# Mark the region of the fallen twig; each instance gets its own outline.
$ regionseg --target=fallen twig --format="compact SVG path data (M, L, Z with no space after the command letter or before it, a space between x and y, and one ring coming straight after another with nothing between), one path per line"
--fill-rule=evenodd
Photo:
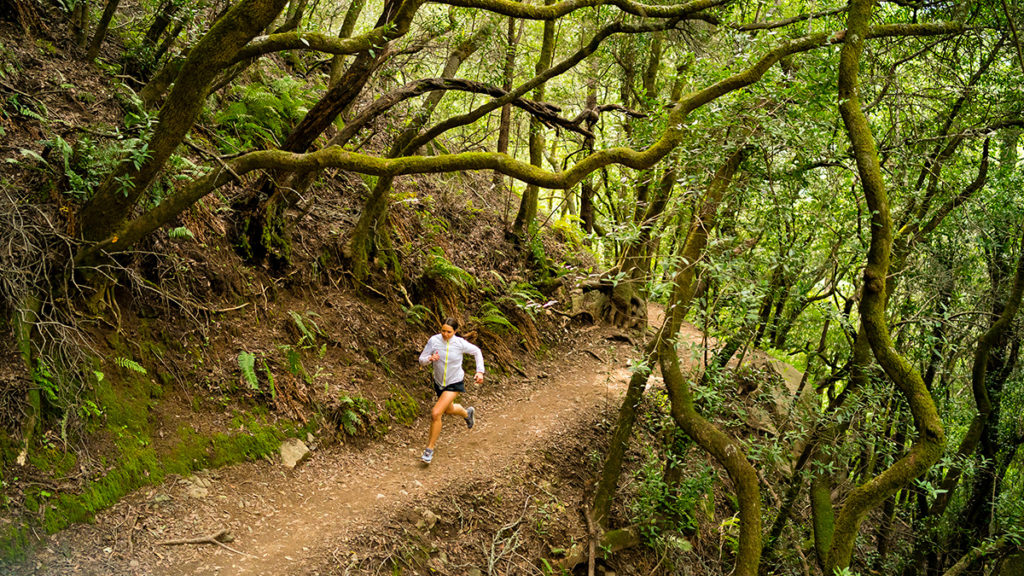
M192 544L212 544L220 546L232 552L253 558L258 557L242 552L224 544L224 540L229 541L233 540L228 529L221 529L220 531L206 536L173 540L169 540L157 543L157 545L166 546Z

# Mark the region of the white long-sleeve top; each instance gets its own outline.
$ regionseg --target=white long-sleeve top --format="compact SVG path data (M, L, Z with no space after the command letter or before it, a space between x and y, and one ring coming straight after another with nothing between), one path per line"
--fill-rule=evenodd
M476 363L476 371L481 373L485 371L481 349L458 336L454 336L446 342L441 334L436 334L430 338L419 357L419 362L423 365L430 363L429 357L436 351L441 358L433 363L433 376L435 383L442 387L459 382L464 380L465 376L462 366L463 356L468 353L473 355Z

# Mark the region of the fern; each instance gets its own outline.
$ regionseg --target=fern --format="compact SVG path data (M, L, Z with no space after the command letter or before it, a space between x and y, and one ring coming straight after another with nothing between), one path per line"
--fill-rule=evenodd
M168 237L172 239L194 239L194 235L187 227L181 226L168 230Z
M476 287L476 282L475 278L463 269L449 261L444 255L443 251L439 248L435 248L430 254L424 275L443 280L460 287L464 289L472 289Z
M248 384L249 388L253 390L259 390L258 379L255 370L255 363L256 357L252 354L246 351L239 352L237 361L244 381Z
M298 343L300 345L314 345L317 335L322 335L322 332L317 324L313 321L311 317L317 315L313 312L307 312L305 318L297 312L293 311L288 312L302 335Z
M415 304L407 308L403 306L402 309L405 314L405 319L407 323L422 327L426 327L426 323L432 311L427 307L420 304Z
M135 361L124 357L118 357L113 359L114 364L122 368L144 375L148 373L146 369L142 365Z
M265 373L267 377L271 396L272 400L276 400L276 393L275 380L273 374L270 369L265 359L266 358L261 358L261 366Z
M366 422L369 418L372 412L372 403L368 400L360 396L350 396L342 392L338 397L339 405L339 422L342 429L345 433L351 436L355 436L361 431L365 429Z
M518 333L519 331L505 316L497 305L491 302L484 302L481 307L480 316L473 318L479 323L497 332L502 333L513 332Z
M287 345L283 345L279 347L282 352L284 352L289 372L293 375L302 378L308 382L310 379L304 367L299 350L293 346Z
M511 286L506 297L514 305L527 313L530 317L535 319L536 313L543 306L539 303L544 300L544 297L537 288L527 283L520 283Z

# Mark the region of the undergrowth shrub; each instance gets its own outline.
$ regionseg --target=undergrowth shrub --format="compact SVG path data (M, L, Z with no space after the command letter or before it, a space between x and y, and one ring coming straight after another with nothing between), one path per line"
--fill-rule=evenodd
M329 418L338 430L348 436L356 436L370 432L374 414L375 408L371 401L360 395L351 395L341 391L329 409Z
M314 97L301 81L289 75L280 75L266 83L254 82L232 87L228 95L230 102L216 114L214 120L223 130L219 145L223 153L238 153L255 148L276 147L282 139L306 113L312 104Z

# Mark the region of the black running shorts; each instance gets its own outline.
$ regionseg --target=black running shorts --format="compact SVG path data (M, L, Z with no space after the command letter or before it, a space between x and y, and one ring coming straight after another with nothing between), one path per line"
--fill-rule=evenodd
M460 393L464 393L465 391L464 381L460 381L443 387L438 386L437 383L434 383L434 389L437 396L440 397L441 394L446 391L452 391Z

